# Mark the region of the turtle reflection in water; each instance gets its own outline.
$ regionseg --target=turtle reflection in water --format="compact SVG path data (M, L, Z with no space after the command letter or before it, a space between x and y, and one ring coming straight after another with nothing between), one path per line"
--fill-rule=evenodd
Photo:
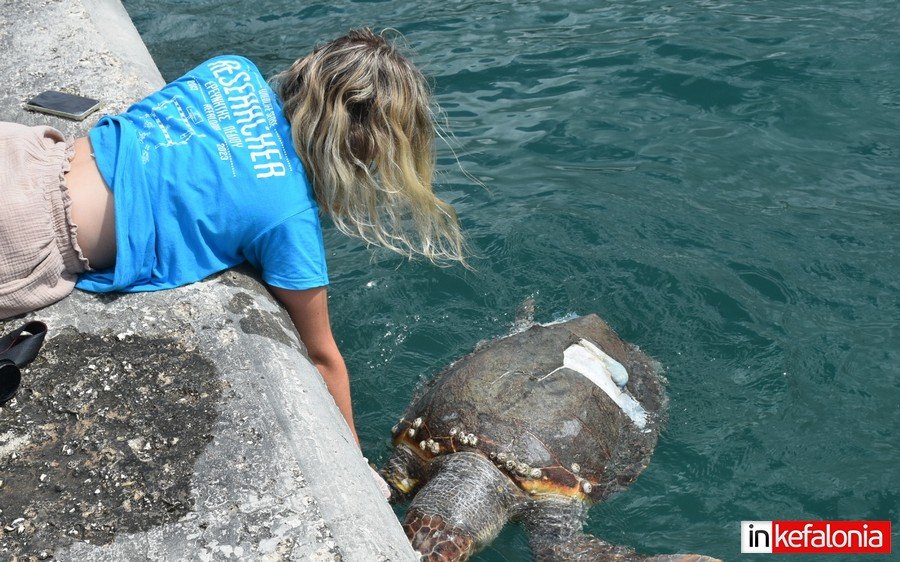
M425 388L393 430L395 450L382 473L400 497L414 496L402 526L423 560L462 561L493 540L508 520L524 524L536 560L699 562L714 559L695 555L643 556L626 547L612 545L581 531L589 506L630 485L649 462L665 417L666 400L656 363L634 347L623 342L599 317L591 315L547 326L536 325L511 336L488 343L442 372Z

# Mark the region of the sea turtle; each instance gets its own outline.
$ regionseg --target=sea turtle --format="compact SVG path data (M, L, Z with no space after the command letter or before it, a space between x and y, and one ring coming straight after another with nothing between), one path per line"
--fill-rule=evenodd
M694 555L641 556L628 547L614 546L581 531L589 506L630 485L648 464L665 417L666 401L657 364L634 346L624 343L596 314L548 325L536 325L478 347L476 351L446 368L426 386L393 429L394 452L382 472L400 499L414 496L402 526L423 560L462 561L495 538L508 520L524 524L536 560L619 561L711 561L715 559Z

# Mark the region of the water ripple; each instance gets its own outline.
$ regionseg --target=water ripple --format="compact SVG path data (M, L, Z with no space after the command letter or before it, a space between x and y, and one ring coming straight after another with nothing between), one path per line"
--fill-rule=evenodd
M359 24L401 30L417 61L433 78L436 96L454 132L454 150L438 148L439 193L457 206L473 250L473 272L408 263L327 230L333 327L350 367L360 434L369 458L385 459L388 431L420 382L482 341L507 333L522 299L534 296L540 321L593 311L667 367L671 419L650 466L633 488L592 510L589 528L608 540L651 552L694 551L734 560L740 519L898 519L895 467L900 460L894 432L900 421L900 280L900 164L900 87L897 3L854 0L814 3L695 0L678 3L643 1L392 2L166 1L127 0L127 5L165 76L172 79L211 54L238 52L256 60L267 74L285 66L315 43ZM525 560L528 546L521 529L512 526L478 560ZM474 186L457 164L484 183Z

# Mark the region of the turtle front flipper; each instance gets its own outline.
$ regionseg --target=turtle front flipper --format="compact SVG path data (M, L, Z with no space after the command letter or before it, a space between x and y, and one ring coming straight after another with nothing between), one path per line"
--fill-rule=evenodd
M551 498L543 497L540 502L535 502L523 511L521 518L529 534L529 542L536 562L722 562L716 559L696 554L646 555L639 554L629 547L613 545L595 536L582 532L588 506L582 502L571 498Z
M493 540L505 524L516 505L523 501L522 492L486 458L476 453L463 452L447 455L436 460L432 478L416 495L407 513L403 527L415 550L422 554L422 561L446 562L467 560L472 554Z

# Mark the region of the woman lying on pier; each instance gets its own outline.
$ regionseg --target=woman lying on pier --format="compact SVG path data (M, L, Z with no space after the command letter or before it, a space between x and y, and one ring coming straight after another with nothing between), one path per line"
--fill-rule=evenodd
M328 214L340 231L408 256L418 254L436 263L463 262L462 238L454 209L432 194L434 128L429 90L422 73L389 42L368 30L355 30L314 50L267 83L252 62L237 56L214 57L118 115L103 117L85 138L69 139L53 128L0 123L0 320L37 309L64 298L75 287L92 292L151 291L183 286L246 261L255 266L275 297L284 305L310 355L355 437L347 370L330 328L326 292L328 280L319 213Z

